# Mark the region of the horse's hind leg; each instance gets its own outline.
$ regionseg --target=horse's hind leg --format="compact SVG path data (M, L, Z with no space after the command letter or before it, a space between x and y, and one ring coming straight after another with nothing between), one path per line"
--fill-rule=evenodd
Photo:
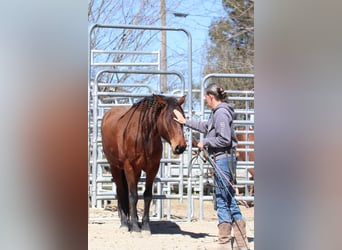
M124 171L120 169L113 166L111 166L111 170L114 181L115 181L118 199L118 212L120 217L121 223L120 228L129 230L128 218L129 214L128 190L128 188L125 176Z

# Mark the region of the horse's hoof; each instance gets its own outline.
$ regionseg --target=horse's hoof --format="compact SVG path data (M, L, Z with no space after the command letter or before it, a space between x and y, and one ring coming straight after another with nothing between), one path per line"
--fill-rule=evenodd
M151 236L151 231L147 230L142 230L141 233L143 236Z
M140 227L137 225L131 225L130 229L131 233L135 232L136 233L140 233L141 231Z
M132 231L130 234L131 236L129 237L134 238L143 238L142 234L141 233L141 232Z
M141 231L140 227L138 227L134 226L136 227L131 227L131 228L130 232L132 237L137 238L142 238Z
M149 224L150 223L142 223L142 228L141 226L142 234L147 235L145 236L151 235L151 230Z

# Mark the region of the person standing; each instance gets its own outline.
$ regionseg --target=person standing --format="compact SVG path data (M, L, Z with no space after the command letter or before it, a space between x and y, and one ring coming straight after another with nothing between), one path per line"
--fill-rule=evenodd
M237 165L235 154L231 154L237 145L237 141L232 123L235 115L233 105L227 102L227 95L224 89L215 83L211 83L205 90L205 96L206 102L211 111L209 119L205 121L198 121L186 119L180 112L174 109L175 120L180 123L204 134L204 139L198 142L197 147L201 150L206 147L209 155L230 181L232 184L233 178L233 174L230 169L232 164ZM227 183L228 189L220 187L217 175L215 175L215 187L216 203L218 222L218 244L231 244L231 231L233 230L238 249L243 250L248 249L246 234L246 225L238 205L234 196L234 188Z

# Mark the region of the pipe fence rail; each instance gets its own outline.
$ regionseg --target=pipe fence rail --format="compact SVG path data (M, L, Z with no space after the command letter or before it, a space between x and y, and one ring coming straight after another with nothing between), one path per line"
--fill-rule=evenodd
M186 95L186 101L183 107L186 116L190 119L204 119L210 112L204 105L203 95L206 82L211 78L244 78L253 80L254 75L248 74L211 74L204 77L198 89L193 88L192 79L192 42L190 32L180 28L125 25L103 25L95 24L89 29L88 74L88 183L89 208L102 208L116 198L116 188L111 176L108 163L102 151L102 140L100 132L101 123L104 113L112 107L118 105L131 105L142 97L160 92L160 86L153 85L148 82L143 83L131 81L118 82L111 76L115 74L138 75L161 75L174 76L178 79L180 88L173 89L163 95L178 97ZM199 211L198 218L203 220L203 201L213 200L211 185L212 181L208 174L209 164L200 160L191 162L195 148L191 147L192 137L196 135L190 129L185 129L184 133L187 141L187 150L180 156L173 156L171 146L163 142L164 149L158 173L154 182L153 201L151 220L165 218L171 221L171 212L170 199L176 199L182 202L187 200L187 221L191 221L195 215L193 211ZM91 37L96 29L135 29L180 32L186 34L188 47L187 56L187 74L185 77L182 73L172 70L160 71L160 51L104 51L91 43ZM236 113L241 117L233 122L236 128L242 127L246 128L236 133L254 133L254 91L248 90L244 91L228 90L230 102L244 102L244 107L236 109ZM236 196L237 200L254 201L254 196L249 191L249 186L254 185L254 181L249 179L248 169L254 168L254 161L249 161L247 156L246 161L238 161L238 177L237 188L244 190L244 195ZM156 61L120 62L102 61L93 57L97 54L131 54L152 55L156 57ZM254 151L254 141L245 140L238 143L246 147L237 149L240 154L247 154ZM144 191L145 174L143 173L138 184L138 194L140 200ZM197 198L199 202L199 209L194 209L194 202ZM200 100L196 100L194 96L200 94ZM164 201L168 201L166 207ZM198 105L193 105L196 101Z

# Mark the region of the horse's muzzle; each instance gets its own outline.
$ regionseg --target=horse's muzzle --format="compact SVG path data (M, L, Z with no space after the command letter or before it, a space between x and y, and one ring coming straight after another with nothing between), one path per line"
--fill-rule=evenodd
M175 149L175 153L178 154L180 154L184 152L186 148L186 145L182 146L181 145L177 145Z

